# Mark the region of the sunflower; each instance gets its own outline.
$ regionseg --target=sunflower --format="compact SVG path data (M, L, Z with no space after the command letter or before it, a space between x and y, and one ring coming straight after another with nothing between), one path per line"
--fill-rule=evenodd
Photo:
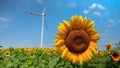
M108 43L107 48L108 50L112 50L112 44L110 43Z
M105 51L98 51L98 55L101 57L106 54L108 53Z
M31 48L24 48L25 51L30 52L31 50Z
M34 56L36 54L34 53L36 52L33 51L29 52L30 57L31 56Z
M102 51L98 51L98 55L102 57L104 54Z
M119 61L120 59L120 54L116 53L118 52L113 52L113 54L111 56L114 61Z
M6 57L10 56L10 52L9 51L5 51L4 54L4 56L8 56Z
M39 48L32 48L32 51L35 51Z
M58 25L58 31L60 32L57 32L56 40L54 40L55 42L54 46L55 46L57 52L61 54L62 54L61 57L66 60L70 61L74 63L78 63L82 64L84 60L84 62L86 62L91 60L93 55L93 53L97 53L98 44L96 43L97 41L100 37L97 31L93 29L94 27L94 21L91 21L90 23L89 19L85 18L87 17L82 18L82 16L72 16L71 19L71 21L69 22L65 20L64 19L62 24L61 22L59 27Z

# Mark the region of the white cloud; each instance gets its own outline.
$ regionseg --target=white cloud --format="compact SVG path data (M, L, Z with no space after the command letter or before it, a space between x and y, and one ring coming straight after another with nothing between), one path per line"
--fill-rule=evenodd
M37 0L38 3L42 4L43 2L43 0Z
M9 19L5 17L0 17L0 21L5 22L9 22Z
M69 3L68 6L72 8L74 8L78 5L75 3Z
M100 9L105 9L105 7L103 5L99 4L97 4L97 7Z
M104 36L103 37L107 35L107 33L100 33L100 36Z
M108 23L107 27L113 27L117 25L116 21L117 23L119 20L108 19L109 25Z
M7 17L0 17L0 27L4 28L8 27L9 23L10 25L11 20Z
M111 25L115 26L118 24L114 23Z
M95 9L96 8L100 9L104 9L106 8L102 5L97 3L93 3L90 7L89 5L89 9Z
M26 40L28 39L24 40L24 42L30 42L30 40Z
M110 24L108 24L107 27L113 27L117 25L114 23Z
M107 28L105 31L106 33L110 31L108 30Z
M120 19L117 21L120 22Z
M54 4L57 5L52 7L60 8L64 8L62 7L67 8L76 8L77 7L77 3L76 2L72 2L68 0L67 0L64 2L60 0L59 0Z
M89 10L83 10L83 12L84 14L88 14L89 12Z
M99 9L103 9L101 10L106 9L104 6L98 3L93 3L93 4L89 6L87 10L83 10L84 15L85 14L87 14L92 11L94 11L92 13L97 16L101 18L103 17L101 13L97 11L91 9L97 9L95 8Z
M112 25L110 24L108 24L107 27L112 27Z
M102 18L102 16L100 12L96 11L92 12L95 13L93 14L99 17Z
M110 23L114 23L115 21L116 20L108 19L109 24Z
M27 3L28 4L32 4L33 2L29 0L26 0L22 2L26 4Z
M108 35L109 29L105 29L101 34L100 32L100 36L102 36L103 37Z
M97 3L93 3L90 7L89 5L89 9L93 9L97 7Z
M117 22L120 22L120 19L116 20L112 19L108 19L108 22L112 24L116 24L115 23L117 24Z

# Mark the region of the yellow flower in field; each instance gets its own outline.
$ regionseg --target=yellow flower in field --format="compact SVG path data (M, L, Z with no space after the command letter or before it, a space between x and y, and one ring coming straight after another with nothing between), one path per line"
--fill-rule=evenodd
M112 44L110 43L108 43L107 48L108 50L112 50Z
M102 57L104 55L108 53L105 51L98 51L98 55Z
M35 51L39 48L32 48L32 51Z
M51 53L53 49L54 48L41 48L42 52L47 52L45 53L51 54Z
M103 55L102 51L98 51L98 55L100 56L104 56Z
M64 20L62 24L61 22L59 27L58 25L58 28L59 32L57 32L56 40L55 41L55 45L54 45L57 52L62 54L61 58L62 56L62 58L73 62L74 63L78 63L82 64L84 60L84 62L86 62L91 60L93 55L92 53L97 53L98 44L96 43L97 41L100 37L97 31L93 29L94 27L94 21L90 22L85 16L83 20L82 16L72 16L70 23L68 21Z
M46 48L41 48L41 51L44 52L48 49Z
M29 48L24 48L25 51L30 52L32 50Z
M103 51L104 54L107 54L107 51Z
M4 56L10 56L10 52L9 51L5 51L4 54Z
M51 50L52 52L56 52L56 48L52 48Z
M36 54L34 53L36 52L32 51L28 53L31 55L29 56L34 56Z
M113 54L111 56L114 61L119 61L120 59L120 54L116 53L118 52L113 52Z
M55 53L56 53L56 48L52 48L51 47L50 52Z

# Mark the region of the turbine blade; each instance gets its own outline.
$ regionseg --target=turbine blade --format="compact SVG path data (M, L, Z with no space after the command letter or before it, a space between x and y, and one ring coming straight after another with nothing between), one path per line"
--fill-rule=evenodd
M48 32L51 32L49 30L46 22L44 22L45 24L45 26ZM45 19L44 18L44 20L45 20Z
M25 13L30 14L39 15L37 16L42 16L42 14L35 12L26 12Z
M45 6L42 12L43 13L45 13L46 9Z
M24 12L28 14L33 14L33 12Z

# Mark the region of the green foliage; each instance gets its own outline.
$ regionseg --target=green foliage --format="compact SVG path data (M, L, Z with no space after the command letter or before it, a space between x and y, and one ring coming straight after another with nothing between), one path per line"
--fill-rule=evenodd
M61 57L61 55L54 52L53 52L50 54L46 53L48 52L43 52L39 49L35 50L34 55L29 54L34 51L28 52L27 52L23 49L15 49L11 47L9 49L1 50L0 53L0 68L120 68L120 61L116 62L118 61L113 61L110 55L111 55L112 51L111 51L104 55L103 56L95 55L94 56L91 61L87 62L84 62L83 65L77 64L73 64L73 63L66 60L61 59L60 55ZM5 50L10 51L10 56L5 56L4 54Z

